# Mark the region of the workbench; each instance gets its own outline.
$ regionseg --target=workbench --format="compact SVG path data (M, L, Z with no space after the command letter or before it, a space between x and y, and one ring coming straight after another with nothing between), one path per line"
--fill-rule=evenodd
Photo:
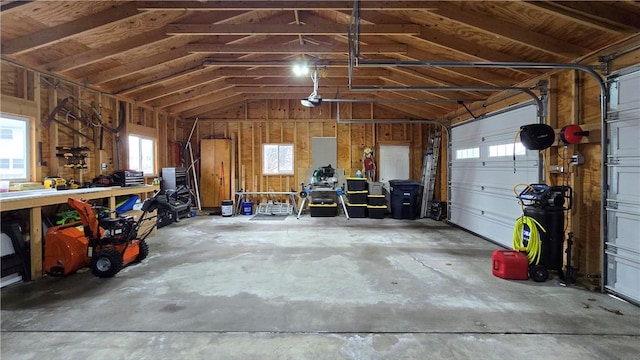
M30 190L0 193L0 211L25 210L29 210L31 269L31 279L35 280L43 276L43 252L42 239L44 234L42 232L42 207L67 203L68 198L72 198L89 200L100 199L109 199L109 208L114 212L116 208L116 196L133 195L141 194L143 199L149 193L160 190L159 185L143 185L141 186L121 187L117 186L73 189L65 190L46 189L44 190Z
M265 195L269 196L282 195L286 195L290 198L293 209L297 209L297 202L296 200L297 192L285 192L263 191L243 191L235 193L236 197L236 215L241 213L242 204L246 199L246 195Z

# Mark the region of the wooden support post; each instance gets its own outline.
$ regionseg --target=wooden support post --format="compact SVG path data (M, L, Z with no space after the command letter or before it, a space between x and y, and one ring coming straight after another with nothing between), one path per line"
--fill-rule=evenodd
M42 222L41 207L35 207L30 209L30 247L31 269L31 279L33 280L41 278L43 273L43 268L42 229Z

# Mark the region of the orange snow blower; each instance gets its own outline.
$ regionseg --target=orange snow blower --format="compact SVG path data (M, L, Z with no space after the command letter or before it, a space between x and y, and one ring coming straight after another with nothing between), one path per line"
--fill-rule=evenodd
M115 276L121 269L130 264L140 262L148 256L149 248L145 240L153 230L156 225L155 216L146 216L157 208L156 195L144 201L142 208L143 213L137 221L131 216L123 216L111 217L111 213L101 211L101 207L95 207L85 201L69 198L67 202L70 207L78 212L81 220L77 222L53 227L48 230L45 236L44 270L51 276L61 276L69 274L83 267L90 266L92 272L95 276L103 278ZM155 222L142 234L138 234L142 223L153 220Z

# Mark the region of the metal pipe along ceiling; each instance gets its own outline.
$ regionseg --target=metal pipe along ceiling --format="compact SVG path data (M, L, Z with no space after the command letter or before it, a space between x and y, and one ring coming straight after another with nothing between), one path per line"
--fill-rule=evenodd
M377 91L426 91L430 92L451 91L465 91L488 92L514 91L524 93L530 96L536 103L538 116L541 122L543 122L546 116L543 102L534 92L527 88L517 87L489 87L467 86L453 86L449 87L433 86L352 86L352 79L349 79L349 87L350 91L366 91L370 92ZM474 101L482 101L482 99L478 99Z

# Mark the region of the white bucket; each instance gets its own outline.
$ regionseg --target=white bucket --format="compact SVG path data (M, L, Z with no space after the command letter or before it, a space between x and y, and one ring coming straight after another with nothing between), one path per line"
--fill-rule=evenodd
M222 216L228 217L233 215L233 201L231 200L224 200L222 201L221 212Z

